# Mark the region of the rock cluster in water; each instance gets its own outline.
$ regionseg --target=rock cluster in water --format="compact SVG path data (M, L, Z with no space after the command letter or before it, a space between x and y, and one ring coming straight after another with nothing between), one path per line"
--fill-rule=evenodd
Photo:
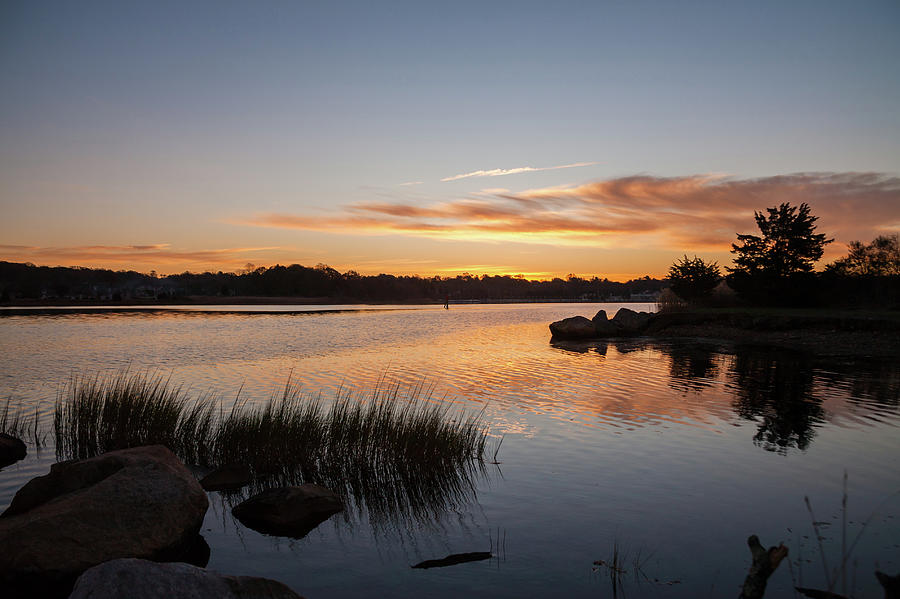
M224 576L182 563L162 564L154 562L190 562L204 567L209 560L209 548L198 533L209 505L206 493L189 469L165 446L149 446L114 451L87 459L55 463L48 474L29 481L15 495L9 507L0 516L0 594L4 597L65 597L78 579L73 597L268 597L289 599L299 597L284 584L261 578ZM323 486L309 484L269 489L234 507L233 515L250 527L274 535L300 537L344 507L341 499ZM246 466L227 465L204 477L204 487L233 490L249 483L253 475Z
M554 322L549 325L551 333L553 339L585 339L630 336L638 335L644 332L650 322L652 314L645 312L636 312L627 308L620 308L612 319L608 319L605 310L601 310L590 320L582 316L577 316Z
M33 479L17 492L10 505L0 518L0 585L8 595L51 596L65 592L85 569L122 556L157 560L177 560L185 557L197 543L198 533L208 506L207 496L192 474L174 454L163 446L150 446L112 452L89 459L54 464L47 475Z

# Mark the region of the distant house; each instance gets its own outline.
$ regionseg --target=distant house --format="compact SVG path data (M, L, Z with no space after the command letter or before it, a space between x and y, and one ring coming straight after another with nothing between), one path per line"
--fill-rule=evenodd
M646 292L633 293L631 296L631 301L636 302L655 302L659 299L660 291L644 291Z

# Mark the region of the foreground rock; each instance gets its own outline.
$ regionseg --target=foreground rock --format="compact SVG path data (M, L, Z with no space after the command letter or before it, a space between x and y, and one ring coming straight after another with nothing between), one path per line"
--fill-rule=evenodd
M222 575L183 563L162 564L140 559L117 559L91 568L80 576L69 599L117 599L125 597L132 599L247 599L251 598L282 599L299 599L299 595L282 583L264 578Z
M4 467L22 459L27 455L27 449L25 443L19 439L10 435L4 433L0 433L0 468Z
M341 499L327 488L314 484L306 484L298 486L270 489L252 497L232 509L232 514L248 527L266 534L301 538L333 514L342 511L344 507Z
M645 312L638 312L625 308L620 308L612 319L608 319L606 312L600 309L591 321L581 316L577 316L550 323L551 337L555 340L589 339L638 335L644 333L652 319L652 314Z
M595 331L595 337L605 337L618 336L619 332L619 328L615 322L609 320L605 311L606 310L599 310L592 320Z
M90 567L116 558L133 557L157 560L178 560L194 546L208 505L206 494L189 470L164 446L151 446L115 451L89 459L54 464L49 474L32 480L18 491L9 507L0 517L0 584L5 596L52 596L67 593L77 576Z
M204 490L209 491L230 491L237 490L249 484L252 480L252 473L249 467L243 464L227 464L214 470L201 479L200 483Z
M651 319L652 315L646 312L636 312L627 308L620 308L615 315L612 321L622 335L633 335L642 332L647 326Z
M582 316L577 316L554 322L550 326L551 333L554 338L561 339L577 339L592 338L597 336L593 322Z

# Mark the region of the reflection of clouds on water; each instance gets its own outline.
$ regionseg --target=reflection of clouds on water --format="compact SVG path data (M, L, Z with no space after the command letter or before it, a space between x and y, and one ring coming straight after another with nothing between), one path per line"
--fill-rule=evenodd
M489 435L496 437L501 437L506 434L515 435L519 435L525 438L532 438L537 434L537 430L534 425L530 423L525 419L514 419L510 417L496 416L490 420L490 431Z
M0 372L16 383L10 396L29 405L37 404L45 416L52 408L56 380L64 383L72 373L125 366L169 372L193 392L216 390L225 409L233 403L240 388L240 399L257 404L279 393L289 375L308 393L329 397L342 388L370 389L384 377L410 386L425 380L434 385L433 400L450 402L509 421L510 430L517 430L535 416L620 431L639 428L681 426L721 431L734 424L758 419L764 428L758 442L776 447L808 447L814 426L824 421L837 426L867 426L870 421L897 422L900 378L897 365L843 364L822 366L814 361L766 365L742 347L690 340L658 341L643 339L549 343L548 323L573 313L594 314L600 307L613 314L618 305L565 305L467 306L414 310L297 315L160 313L136 315L67 315L63 317L8 317L0 320L0 339L12 349ZM822 416L799 403L802 393L828 411ZM792 391L805 375L790 369L812 370L812 381Z

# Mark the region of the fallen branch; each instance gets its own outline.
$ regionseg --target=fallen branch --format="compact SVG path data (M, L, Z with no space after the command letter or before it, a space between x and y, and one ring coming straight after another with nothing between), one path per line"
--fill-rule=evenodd
M444 567L469 562L490 559L493 555L489 552L469 552L471 553L453 554L441 559L426 560L411 567L414 568L426 569L436 567Z
M763 599L768 579L788 553L788 548L781 544L776 547L770 547L767 551L762 545L756 535L751 535L747 540L752 556L752 563L742 588L740 599Z

